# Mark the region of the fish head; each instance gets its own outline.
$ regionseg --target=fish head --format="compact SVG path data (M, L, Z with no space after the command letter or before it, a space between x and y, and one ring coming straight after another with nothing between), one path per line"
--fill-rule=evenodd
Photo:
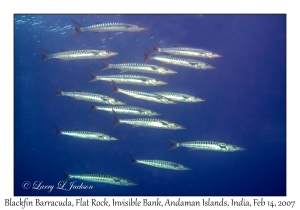
M197 97L191 96L187 98L186 97L186 101L191 102L201 102L206 101L202 99Z
M114 140L112 141L117 140L119 140L117 138L110 136L107 135L104 139L107 140Z
M205 62L198 62L197 65L198 69L215 69L217 68Z
M132 186L137 185L137 184L127 179L120 179L119 181L119 185L126 186Z
M216 58L223 57L221 55L211 52L206 52L205 55L207 58Z
M147 30L149 29L140 25L131 25L130 30L130 31L134 32L138 32L146 30Z
M155 85L163 85L167 84L167 83L157 79L151 79L147 81L148 84Z
M175 123L168 123L167 127L170 129L174 130L185 129L186 129L186 128L182 126Z
M176 164L174 165L176 170L191 170L191 168L184 166L180 164Z
M139 112L143 114L143 115L150 116L155 116L162 115L158 113L151 110L143 110Z
M101 58L106 58L114 56L118 54L119 53L108 50L102 50L98 52L98 56Z
M227 152L232 152L245 150L245 148L236 146L236 145L227 144L225 148Z
M116 105L124 105L126 104L116 99L110 98L108 101L109 104Z
M159 74L166 74L164 75L171 74L176 74L177 72L165 67L159 67L158 70Z

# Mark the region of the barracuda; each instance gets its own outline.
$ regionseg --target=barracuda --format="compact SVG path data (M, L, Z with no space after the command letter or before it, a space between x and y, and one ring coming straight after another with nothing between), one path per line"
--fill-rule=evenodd
M61 135L65 135L70 136L75 138L79 138L93 140L110 141L114 140L118 140L118 139L102 133L97 132L79 131L62 131L58 126L54 125L53 125L56 129L56 135L52 138L55 138Z
M202 99L197 97L186 94L177 93L171 92L152 92L155 94L161 95L174 101L181 102L201 102L206 101Z
M159 103L168 104L176 104L176 102L172 101L172 100L157 94L150 93L139 91L127 90L119 88L117 84L113 81L112 82L114 86L114 88L112 92L113 93L119 93L117 92L123 93L134 98L136 98L150 101Z
M56 96L66 96L71 97L77 100L82 100L92 102L107 104L116 105L124 105L126 104L116 99L103 95L99 94L84 92L66 92L59 89L60 88L53 87L56 91L55 97Z
M95 73L89 70L87 70L91 75L91 80L88 82L93 82L101 80L110 82L114 81L118 84L128 84L135 85L152 86L156 86L163 85L167 84L167 83L160 80L148 77L136 75L115 75L103 76L99 76Z
M168 161L163 160L147 159L138 159L134 156L130 154L128 155L130 155L132 159L132 163L128 165L133 165L137 163L139 163L155 167L160 168L174 170L191 170L191 169L187 167L180 164Z
M138 107L130 106L96 106L93 104L91 104L91 110L87 113L91 113L97 110L100 110L109 112L111 114L114 112L112 111L113 109L116 113L121 114L133 115L142 116L156 116L160 115L160 114L151 110L146 109Z
M174 140L170 139L168 139L171 143L171 147L167 151L175 149L179 147L185 147L191 150L207 150L219 152L232 152L245 150L245 148L236 146L236 145L227 144L222 142L208 141L201 141L197 140L185 142L182 142L180 143Z
M105 61L101 60L102 61L104 65L102 70L99 72L113 68L115 68L121 70L121 73L129 71L136 72L149 73L156 74L160 74L164 75L173 74L177 73L177 72L167 68L158 66L156 65L141 63L128 63L112 64Z
M169 122L164 120L153 118L145 118L127 119L120 119L120 118L113 109L113 112L115 116L114 120L114 124L112 128L113 129L118 126L118 125L123 123L132 125L132 127L148 127L160 129L169 129L174 130L185 129L184 127L179 125L175 123Z
M109 175L97 174L92 174L88 173L84 174L71 174L68 172L64 170L60 169L64 174L64 181L68 181L70 179L77 179L89 182L105 183L110 184L122 186L132 186L137 185L137 184L127 179L122 178L114 176Z
M179 56L188 56L193 57L210 58L215 58L222 57L221 55L214 53L213 52L201 49L193 48L175 47L166 48L162 48L155 44L151 42L154 47L154 51L151 53L153 54L161 52L167 54L169 54Z
M75 32L76 32L73 36L73 38L77 36L83 32L92 32L96 33L105 32L138 32L143 31L148 29L140 25L137 25L125 23L97 23L94 25L83 27L80 24L73 20L71 20L74 24L75 28Z
M217 67L214 67L205 62L200 61L193 59L186 58L174 56L172 55L159 55L151 54L149 50L148 49L144 47L145 53L144 58L144 62L148 62L150 60L156 60L164 63L169 64L187 67L197 69L207 70L211 69L215 69Z
M41 65L46 61L50 59L70 60L92 59L99 59L106 58L114 56L118 54L117 52L113 52L108 50L81 50L65 51L57 53L51 54L42 49L38 48L42 55L42 60L39 65Z

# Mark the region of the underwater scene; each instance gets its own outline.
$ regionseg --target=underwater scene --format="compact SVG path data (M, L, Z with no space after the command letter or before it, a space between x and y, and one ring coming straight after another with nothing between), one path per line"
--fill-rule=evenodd
M267 15L133 14L14 14L14 196L286 196L286 15Z

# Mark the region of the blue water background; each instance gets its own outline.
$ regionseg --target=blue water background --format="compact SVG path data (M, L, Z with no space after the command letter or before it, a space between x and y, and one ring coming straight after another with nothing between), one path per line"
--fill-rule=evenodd
M286 195L286 15L280 15L38 15L19 14L14 16L14 176L14 195L86 195L171 196L175 195L186 196L269 196ZM96 72L102 68L102 62L95 60L63 61L52 59L39 66L41 55L37 48L41 48L50 53L55 53L65 49L71 50L84 49L104 49L119 52L117 56L105 59L111 63L130 62L143 62L144 54L143 45L152 51L151 41L163 47L180 46L206 49L221 54L223 58L211 59L199 59L217 67L215 70L205 71L169 65L154 61L149 63L165 66L179 72L174 75L135 74L153 77L168 82L168 85L155 87L124 85L119 86L125 89L137 88L143 91L170 91L194 95L206 100L200 103L179 103L174 105L162 104L131 98L120 93L110 95L114 86L102 81L88 83L90 76L86 68ZM78 90L103 94L114 97L130 105L151 109L162 114L160 118L185 126L187 130L160 130L148 128L132 128L128 125L122 124L112 130L113 116L102 111L86 114L90 109L90 102L74 100L68 97L54 97L55 91L52 86L68 91ZM93 190L74 190L68 191L54 190L50 193L46 190L22 189L23 181L43 181L43 185L55 185L64 178L60 168L64 169L72 173L94 173L114 175L132 180L139 185L131 187L124 187L98 183L84 183L95 186ZM171 138L182 142L194 139L219 141L246 147L245 151L230 153L222 153L206 151L191 151L181 148L166 152L170 145L166 138ZM73 39L74 28L70 18L85 26L91 25L95 22L120 22L140 24L150 29L139 33L83 33ZM72 130L76 129L101 132L119 138L119 141L104 142L79 139L63 136L52 139L56 132L52 124L56 124L63 130ZM129 166L131 159L128 152L142 159L152 158L172 161L191 167L192 171L177 171L160 169L139 164ZM105 75L121 72L116 69L111 69L100 74ZM129 115L121 115L121 118L133 118Z

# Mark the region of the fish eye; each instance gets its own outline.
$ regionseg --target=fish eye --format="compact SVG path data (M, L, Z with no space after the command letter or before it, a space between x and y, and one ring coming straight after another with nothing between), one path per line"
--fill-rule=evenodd
M207 66L210 64L206 63L204 64Z
M236 148L238 146L234 145L233 148Z
M106 50L106 53L110 53L110 51L108 50Z

